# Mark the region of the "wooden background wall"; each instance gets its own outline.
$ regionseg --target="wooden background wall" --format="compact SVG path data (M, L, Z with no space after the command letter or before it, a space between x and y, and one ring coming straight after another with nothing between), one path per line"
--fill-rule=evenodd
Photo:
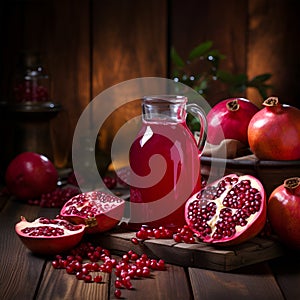
M1 101L12 101L8 97L19 51L36 50L42 53L52 79L52 98L63 105L64 113L59 115L53 122L57 142L55 157L57 165L63 166L70 163L71 157L72 134L82 111L95 96L105 89L125 80L147 76L170 77L170 67L168 53L171 44L184 56L194 46L207 40L212 40L215 47L227 56L223 68L235 73L240 72L247 73L250 77L267 72L273 73L270 83L276 87L271 94L278 95L284 102L300 107L299 98L300 67L299 60L300 47L298 40L300 30L296 0L190 0L186 1L176 0L88 0L6 0L1 2L1 41L0 64L1 88L0 93ZM215 90L207 100L212 105L226 96L226 91ZM259 97L255 91L248 90L245 96L256 102ZM109 148L104 141L101 146L105 149ZM2 139L0 148L6 146Z

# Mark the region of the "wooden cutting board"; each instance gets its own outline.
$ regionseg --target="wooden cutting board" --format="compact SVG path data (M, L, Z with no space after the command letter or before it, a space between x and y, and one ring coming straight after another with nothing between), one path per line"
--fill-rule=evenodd
M283 249L281 245L273 239L256 237L249 241L237 246L223 248L210 245L200 242L193 244L177 243L172 239L151 239L143 241L136 245L131 242L131 238L136 237L134 232L125 232L120 229L109 233L93 236L92 239L104 247L111 250L114 253L121 254L126 252L132 250L140 254L145 253L150 257L163 259L168 263L186 267L196 267L222 271L230 271L245 266L269 260L283 255Z

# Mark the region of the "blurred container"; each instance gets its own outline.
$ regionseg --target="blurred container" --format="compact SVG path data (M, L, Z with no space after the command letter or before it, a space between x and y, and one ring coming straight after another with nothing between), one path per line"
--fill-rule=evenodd
M2 150L3 154L1 165L2 169L6 167L9 162L13 157L22 152L29 151L35 152L43 154L54 162L53 140L53 136L51 128L51 121L62 109L61 104L52 102L50 92L50 76L46 73L39 54L31 53L22 53L17 67L13 81L13 86L10 97L7 101L1 102L1 141L6 136L5 150Z

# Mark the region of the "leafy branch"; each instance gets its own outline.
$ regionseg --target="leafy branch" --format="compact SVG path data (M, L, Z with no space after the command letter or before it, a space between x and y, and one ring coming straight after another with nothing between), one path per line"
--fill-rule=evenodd
M173 66L172 79L179 81L193 88L202 95L207 94L210 86L213 81L219 81L225 84L228 89L229 96L234 96L235 94L244 92L248 87L256 88L263 99L267 98L267 90L273 87L266 82L271 78L272 75L268 73L258 75L251 79L248 78L247 74L233 74L227 71L220 69L219 67L222 60L226 59L226 56L218 50L213 48L213 41L205 41L191 50L186 60L181 57L174 47L171 48L171 59ZM198 67L200 71L195 74L190 72L191 67Z

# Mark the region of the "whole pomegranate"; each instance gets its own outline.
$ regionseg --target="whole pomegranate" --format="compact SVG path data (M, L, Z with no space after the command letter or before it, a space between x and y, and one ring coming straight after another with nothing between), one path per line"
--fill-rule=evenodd
M207 115L208 129L207 141L211 144L216 145L220 144L221 141L225 139L233 139L237 140L246 145L248 145L248 140L247 133L248 125L253 115L259 111L258 107L254 104L248 100L244 98L229 98L218 103L211 109Z
M41 217L32 222L28 222L25 217L21 217L21 221L15 225L15 230L18 235L25 246L33 252L37 254L44 255L53 255L61 253L70 249L77 245L81 240L84 234L85 226L81 224L77 225L72 224L65 220L59 219L50 219Z
M10 193L22 200L33 199L39 198L42 194L47 193L52 191L56 188L58 179L58 173L54 165L48 158L43 155L37 153L31 152L23 152L15 157L9 164L6 171L5 175L5 179L6 185Z
M300 250L300 178L294 177L285 180L283 184L277 187L271 194L268 201L268 217L271 227L276 235L280 238L279 239L289 247L294 248Z
M296 160L300 159L300 110L294 107L288 105L280 104L277 97L270 97L263 102L264 108L254 115L249 124L248 131L248 138L251 151L260 159L269 160Z
M87 224L86 233L92 233L103 232L111 229L117 225L123 216L125 207L125 201L122 199L114 195L99 191L92 191L90 192L82 193L73 197L68 201L64 205L59 214L65 219L73 223L78 224Z
M239 244L252 238L258 234L263 228L266 222L266 195L263 187L259 180L252 176L248 175L239 176L234 174L230 174L206 186L188 200L185 209L185 218L188 225L191 229L203 242L210 243L215 243L221 245L234 245Z

